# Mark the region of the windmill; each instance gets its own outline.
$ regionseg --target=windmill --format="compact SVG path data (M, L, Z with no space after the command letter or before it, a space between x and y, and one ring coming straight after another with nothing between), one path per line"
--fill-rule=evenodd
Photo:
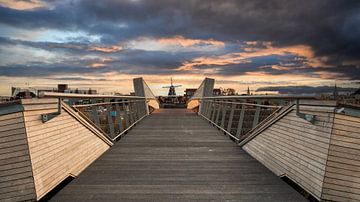
M165 86L162 88L169 88L168 96L176 96L175 88L178 87L182 86L180 85L175 85L174 87L173 82L171 77L171 85L169 86Z

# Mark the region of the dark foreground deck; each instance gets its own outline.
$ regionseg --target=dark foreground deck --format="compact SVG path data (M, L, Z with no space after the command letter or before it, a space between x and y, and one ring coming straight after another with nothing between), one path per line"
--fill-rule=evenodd
M211 200L220 201L228 200L243 201L306 201L302 196L250 156L220 132L194 113L181 109L157 110L136 126L114 146L84 171L79 177L74 180L53 197L51 201L125 201L129 200L148 201L197 201L202 200L207 201Z

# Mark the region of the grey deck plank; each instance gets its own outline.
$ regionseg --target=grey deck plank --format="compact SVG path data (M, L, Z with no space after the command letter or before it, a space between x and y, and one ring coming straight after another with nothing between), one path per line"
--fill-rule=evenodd
M53 197L50 201L207 201L211 200L218 201L228 200L235 201L306 201L303 197L235 144L207 122L192 112L181 109L173 109L169 110L158 110L146 118L90 166L74 180Z

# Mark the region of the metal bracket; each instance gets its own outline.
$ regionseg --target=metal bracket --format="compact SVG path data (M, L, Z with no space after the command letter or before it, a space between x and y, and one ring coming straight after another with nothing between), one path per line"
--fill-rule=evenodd
M313 124L314 124L315 120L316 120L316 116L314 115L309 114L301 113L299 108L300 104L299 103L299 99L296 99L296 115L301 118L302 118L307 121Z
M61 114L61 101L59 97L58 99L58 110L59 111L55 112L44 114L41 115L42 122L44 123L56 117Z

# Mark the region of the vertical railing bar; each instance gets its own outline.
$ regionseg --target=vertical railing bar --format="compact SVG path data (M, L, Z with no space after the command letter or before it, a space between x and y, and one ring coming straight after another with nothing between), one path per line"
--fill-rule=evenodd
M242 104L240 115L240 116L237 128L236 135L237 138L240 138L241 133L243 125L245 112L246 109L246 105Z
M226 127L224 126L225 124L225 119L227 111L227 104L225 101L223 104L222 111L222 115L220 127L222 128Z
M210 102L206 100L203 100L203 102L204 102L206 106L206 110L204 114L203 115L208 118L209 118L210 114L209 113L211 109Z
M92 117L95 124L97 126L101 128L100 126L100 122L99 117L97 111L97 106L92 106Z
M120 105L118 104L116 104L116 114L118 119L119 129L119 133L123 131L122 121L121 112Z
M221 102L218 103L218 108L216 116L215 123L218 124L220 113L222 107L220 106L223 106L219 103Z
M109 128L110 136L110 137L114 138L112 137L115 137L114 125L111 113L112 106L110 105L109 104L106 108L107 114L107 119Z
M212 109L211 119L210 120L214 122L215 118L215 115L217 106L215 101L210 101L213 102L211 104L213 111Z
M233 103L231 105L231 109L229 117L229 119L227 127L227 130L230 134L231 132L231 128L233 120L234 113L236 105L237 104Z
M211 101L207 100L209 101L206 101L207 105L207 111L205 116L210 119L211 116L211 112L212 108Z
M136 99L133 103L134 107L134 111L135 121L139 120L140 118L138 111L139 113L138 103Z
M129 127L130 126L129 121L127 110L126 106L126 102L125 101L121 104L123 105L123 109L125 122L125 129Z
M259 121L259 119L261 108L260 106L257 106L256 109L253 121L252 128L255 128ZM257 100L257 104L261 104L261 100Z
M133 111L133 107L132 102L130 99L128 104L129 108L128 106L129 109L130 123L131 124L135 123L134 122Z

